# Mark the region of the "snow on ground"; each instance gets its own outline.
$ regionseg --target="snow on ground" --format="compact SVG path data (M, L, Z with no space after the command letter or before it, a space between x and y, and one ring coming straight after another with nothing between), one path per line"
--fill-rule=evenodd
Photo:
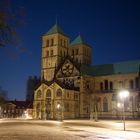
M87 121L84 122L86 125L79 124L69 123L54 121L35 121L17 120L2 120L4 121L0 121L0 140L140 140L140 134L139 132L129 131L116 130L98 127L94 127L91 125L88 126L88 122L89 123L91 124L91 122Z

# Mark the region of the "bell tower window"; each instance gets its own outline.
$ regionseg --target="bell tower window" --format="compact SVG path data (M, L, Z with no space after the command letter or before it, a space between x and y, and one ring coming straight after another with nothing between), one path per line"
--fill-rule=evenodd
M51 39L51 46L55 45L54 44L54 39Z
M46 55L48 58L49 54L49 51L47 51Z
M51 56L53 56L53 50L51 50Z
M46 47L49 47L49 40L47 40L46 43Z

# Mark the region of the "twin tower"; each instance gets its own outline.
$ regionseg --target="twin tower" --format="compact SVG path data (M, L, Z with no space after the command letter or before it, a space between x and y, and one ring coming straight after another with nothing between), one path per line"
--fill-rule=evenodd
M47 33L43 35L42 40L42 59L41 74L42 80L48 81L52 81L54 79L55 75L55 71L66 58L69 57L75 64L79 66L82 65L90 65L91 63L91 49L84 39L80 36L82 35L77 36L75 40L71 42L70 41L69 37L67 36L59 26L58 24L55 24Z

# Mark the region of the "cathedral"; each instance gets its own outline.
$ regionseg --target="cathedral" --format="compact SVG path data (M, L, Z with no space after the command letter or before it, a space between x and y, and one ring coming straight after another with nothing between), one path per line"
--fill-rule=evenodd
M44 119L42 120L51 119L58 120L80 118L121 118L122 114L122 102L118 95L121 90L126 89L130 92L129 97L127 97L123 106L125 111L126 117L131 118L136 118L140 117L140 70L139 66L140 64L140 60L121 62L111 64L95 65L91 65L92 55L92 49L89 45L83 38L80 34L71 43L69 38L60 27L57 23L51 28L49 29L47 33L42 36L42 46L41 69L41 82L36 88L34 92L33 113L33 118L36 119Z

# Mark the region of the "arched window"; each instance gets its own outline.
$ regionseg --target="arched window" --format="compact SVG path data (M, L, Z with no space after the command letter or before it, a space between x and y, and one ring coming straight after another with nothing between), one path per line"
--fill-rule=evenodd
M133 80L130 80L130 88L133 89L134 87L134 85Z
M46 97L49 98L51 98L51 90L49 88L46 93Z
M49 45L49 40L47 40L46 43L46 47L50 46Z
M134 111L137 111L138 105L138 96L136 96L135 99L135 104Z
M49 51L46 52L46 57L50 56L49 55Z
M41 90L40 89L37 93L37 98L41 98L42 96Z
M51 39L51 46L55 45L54 44L54 39Z
M139 78L137 76L135 79L135 84L136 88L139 88Z
M62 95L62 90L61 89L57 89L56 94L56 96L61 97Z
M51 50L51 56L53 56L53 50Z
M103 88L103 82L101 82L100 85L100 89L102 92Z
M103 102L103 110L104 112L108 112L108 102L106 97L104 97Z
M105 86L105 90L108 90L108 80L105 80L104 82Z
M40 103L37 103L36 105L36 109L39 110L40 108Z
M113 90L113 82L111 80L110 85L110 90Z

